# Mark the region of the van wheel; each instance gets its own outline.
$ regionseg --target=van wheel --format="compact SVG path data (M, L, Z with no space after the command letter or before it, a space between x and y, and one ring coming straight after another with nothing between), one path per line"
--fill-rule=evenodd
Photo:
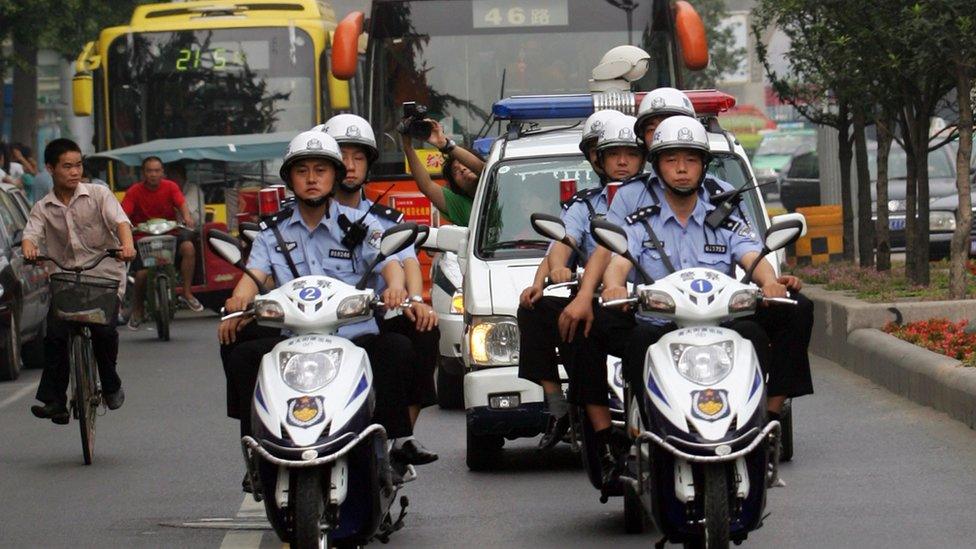
M503 437L495 435L477 435L468 427L467 432L466 463L470 471L486 471L496 468L501 457L501 449L504 445L504 441Z
M463 387L463 366L458 359L440 356L438 363L436 385L438 404L441 409L452 410L459 410L464 408Z

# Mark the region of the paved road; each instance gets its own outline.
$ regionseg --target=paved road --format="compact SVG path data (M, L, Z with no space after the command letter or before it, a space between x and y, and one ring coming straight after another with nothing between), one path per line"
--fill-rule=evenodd
M59 427L33 418L28 411L37 371L0 388L0 547L281 547L272 533L178 527L220 517L254 521L261 513L245 501L238 488L242 470L234 425L223 417L223 377L216 359L212 319L179 319L172 343L155 342L150 332L125 333L122 358L128 401L122 410L100 418L95 465L82 466L77 426ZM976 433L944 415L909 403L830 363L818 360L814 368L818 393L797 403L796 460L783 468L788 487L771 491L766 526L746 542L751 547L972 547L976 533ZM539 456L529 440L512 443L498 472L474 474L464 468L464 413L425 410L418 432L428 446L441 452L441 460L420 470L421 478L405 490L412 502L406 528L391 539L391 547L503 546L508 547L648 547L657 538L653 533L636 537L623 534L620 500L601 505L567 448Z

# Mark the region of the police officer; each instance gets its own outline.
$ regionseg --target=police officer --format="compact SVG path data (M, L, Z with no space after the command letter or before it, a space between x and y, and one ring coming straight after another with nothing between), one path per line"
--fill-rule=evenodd
M366 235L362 222L367 215L373 215L384 230L402 221L404 215L397 210L373 203L363 196L363 187L368 177L370 167L379 155L373 131L367 120L352 114L340 114L331 118L319 127L339 144L346 170L345 177L336 185L335 194L337 202L357 212L353 219L341 214L337 220L344 233L344 243L347 248L356 247ZM410 295L410 306L403 309L403 314L387 318L378 317L381 331L402 334L411 340L418 362L407 365L413 367L412 386L408 388L408 399L411 422L415 427L421 408L435 404L434 372L438 355L439 336L438 319L433 309L423 301L423 278L415 250L411 245L394 257L403 267L406 278L406 287ZM413 464L425 464L437 460L438 454L428 451L414 436L396 439L392 453ZM374 287L380 291L385 285L381 277Z
M797 301L797 306L761 307L754 319L768 332L771 342L771 362L769 370L768 401L769 416L777 420L785 399L810 394L813 390L808 350L813 326L813 302L801 293L802 283L796 276L780 276L778 281L789 289L791 298ZM645 95L639 106L635 130L647 148L651 147L655 131L659 124L673 116L696 116L693 105L685 93L673 88L658 88ZM659 201L665 189L659 178L652 171L641 178L642 185L625 185L614 198L624 214L652 204L650 192L656 193ZM734 189L733 185L709 175L700 187L699 196L709 201L714 196ZM609 256L604 250L596 256L595 265L603 265ZM608 219L620 225L624 224L623 217Z
M369 215L364 221L368 236L360 245L349 251L342 243L343 234L337 223L339 215L354 215L332 199L334 182L343 179L346 171L338 145L332 137L322 132L313 130L301 133L290 142L279 174L296 195L296 208L279 213L253 243L248 260L248 269L266 287L283 284L295 278L312 274L330 276L348 283L356 283L371 260L375 258L383 231L376 219ZM410 372L398 366L416 361L409 340L402 335L391 333L379 334L374 320L342 326L337 333L365 349L373 369L376 403L373 419L384 427L391 438L411 436L412 432L402 380L409 379ZM250 434L250 404L261 358L284 338L280 335L242 341L229 351L227 365L229 392L238 399L238 410L243 433ZM377 265L388 286L381 297L388 308L395 308L407 298L403 272L398 261L387 259ZM243 276L224 306L228 312L244 310L259 292L257 285L248 277ZM222 345L232 344L246 321L236 318L221 322L218 335Z
M593 218L605 215L611 201L605 184L609 181L624 181L632 178L640 172L644 164L643 150L637 142L632 129L634 118L615 111L599 111L586 120L581 148L601 178L601 187L581 190L563 204L562 218L569 238L579 247L584 257L576 258L571 248L563 243L553 243L547 256L540 265L533 285L522 292L518 314L521 335L519 376L542 385L550 415L550 425L540 441L539 448L550 448L561 440L569 425L569 406L563 394L556 366L557 360L555 349L559 344L557 320L562 309L569 301L568 297L542 296L544 280L547 275L553 284L571 281L575 264L583 265L597 246L590 233L590 223ZM565 348L560 350L570 379L570 400L577 401L572 364L567 359L570 355Z
M761 246L748 226L733 218L720 228L711 228L704 223L707 213L715 207L699 196L710 154L706 131L694 118L675 115L660 124L650 150L651 162L664 189L663 198L651 193L654 204L624 214L622 205L615 200L608 213L608 221L620 223L623 218L633 256L651 277L658 279L678 270L698 266L719 270L731 274L735 264L749 266L758 256ZM585 387L605 386L605 359L607 352L623 357L624 376L631 385L639 387L647 347L673 328L673 324L663 325L652 319L641 319L637 324L620 313L599 308L596 317L600 329L591 332L585 321L583 326L570 325L574 332L566 335L574 340L573 353L576 369L584 375L581 385ZM564 313L571 321L577 307L585 311L581 318L593 319L592 296L601 275L605 286L603 300L627 297L626 281L633 268L628 260L615 255L604 273L587 270L578 295ZM754 321L736 321L730 326L754 343L761 365L769 364L769 343L766 334ZM768 297L785 296L786 288L777 281L771 265L763 259L753 275ZM604 460L604 481L612 480L619 472L620 461ZM611 459L620 456L623 445L609 447ZM590 399L599 398L599 391L591 389ZM613 333L613 337L599 337L607 332ZM567 328L561 318L561 330Z

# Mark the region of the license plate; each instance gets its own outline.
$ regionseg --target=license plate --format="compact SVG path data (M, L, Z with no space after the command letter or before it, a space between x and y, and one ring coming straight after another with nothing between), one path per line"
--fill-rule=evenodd
M889 230L903 230L906 224L905 219L889 219Z

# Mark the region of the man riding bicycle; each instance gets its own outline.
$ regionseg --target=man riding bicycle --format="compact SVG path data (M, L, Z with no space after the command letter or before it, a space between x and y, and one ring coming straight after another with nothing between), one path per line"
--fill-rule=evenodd
M176 182L163 178L164 169L162 161L157 157L151 156L144 159L142 164L143 180L134 184L128 189L122 202L122 208L136 226L150 219L159 218L173 220L177 220L177 212L186 228L177 235L180 274L182 279L182 289L181 302L193 311L203 311L203 306L191 292L196 255L193 239L194 220L190 213L185 197ZM130 329L137 330L143 320L145 292L148 271L142 266L141 258L134 261L133 268L136 271L132 309L128 325Z
M122 248L115 261L104 262L90 271L92 275L119 280L120 293L125 290L126 270L124 262L136 258L130 222L114 195L104 186L82 183L82 156L78 145L67 139L56 139L47 146L44 153L46 167L53 180L53 189L32 207L22 242L23 255L28 261L37 259L41 245L45 248L47 256L64 265L85 265L100 257L105 250ZM47 334L45 338L46 360L36 396L44 405L33 405L30 410L38 418L50 419L57 424L68 424L69 418L66 403L66 393L69 382L68 324L52 315L48 319ZM123 404L124 394L116 368L118 349L118 333L113 321L107 326L91 326L92 341L105 401L109 409L116 410Z

